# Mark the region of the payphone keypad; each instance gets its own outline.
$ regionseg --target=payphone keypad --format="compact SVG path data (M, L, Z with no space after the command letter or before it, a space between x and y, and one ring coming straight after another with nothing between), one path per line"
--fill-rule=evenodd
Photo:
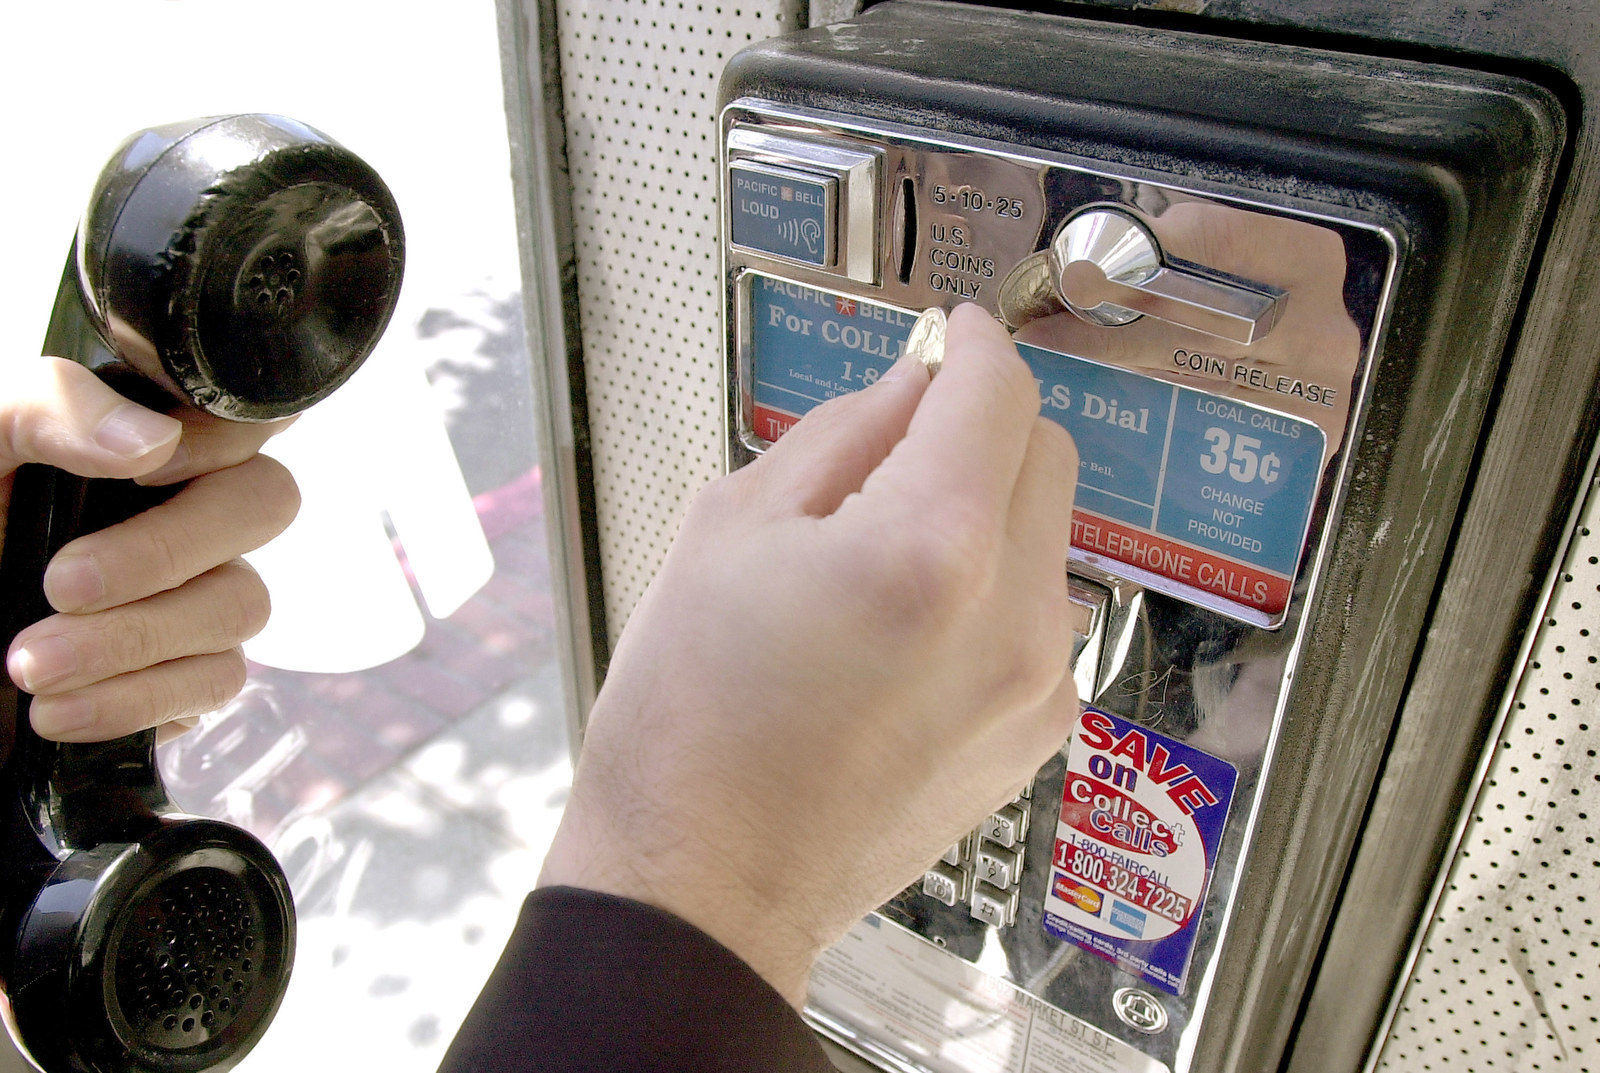
M951 908L964 903L969 906L972 918L997 927L1015 924L1025 851L1024 840L1027 829L1031 783L1014 801L993 813L980 828L953 845L925 873L920 885L921 894Z

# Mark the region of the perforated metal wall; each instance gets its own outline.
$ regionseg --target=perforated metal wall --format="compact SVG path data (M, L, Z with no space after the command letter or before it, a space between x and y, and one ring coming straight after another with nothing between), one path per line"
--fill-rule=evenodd
M753 0L720 4L675 0L562 0L558 12L580 307L606 613L612 642L657 568L692 493L720 472L720 313L715 120L716 82L727 59L747 43L798 28L799 0Z
M1600 496L1593 487L1513 706L1495 747L1489 771L1380 1059L1379 1069L1404 1073L1422 1070L1519 1071L1600 1069L1600 822L1600 615Z

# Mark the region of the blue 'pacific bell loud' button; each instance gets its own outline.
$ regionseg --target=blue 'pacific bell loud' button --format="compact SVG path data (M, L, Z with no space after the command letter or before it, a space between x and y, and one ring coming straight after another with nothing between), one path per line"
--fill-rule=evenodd
M738 161L730 165L731 243L749 250L826 269L836 264L837 179L749 161Z

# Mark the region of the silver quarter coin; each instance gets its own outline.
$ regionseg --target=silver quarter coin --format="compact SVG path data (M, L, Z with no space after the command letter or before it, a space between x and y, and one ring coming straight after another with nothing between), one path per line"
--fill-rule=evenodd
M947 319L944 310L934 307L925 310L914 323L906 340L906 352L916 354L928 370L930 378L937 373L942 365L945 347Z

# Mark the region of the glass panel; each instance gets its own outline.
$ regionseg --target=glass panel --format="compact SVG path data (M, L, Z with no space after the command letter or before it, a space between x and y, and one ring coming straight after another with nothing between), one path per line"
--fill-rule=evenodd
M548 843L570 780L513 216L494 5L398 6L374 0L280 0L270 11L216 0L59 0L7 15L0 64L13 165L0 179L13 218L1 285L14 300L3 328L9 352L37 352L60 264L93 178L123 135L157 122L234 111L280 110L328 132L372 163L393 188L407 227L408 265L400 306L383 344L353 381L269 448L295 471L306 499L301 519L282 542L253 558L274 590L274 626L246 650L254 662L245 694L164 751L163 769L174 797L187 809L239 822L272 844L292 880L300 916L300 945L290 993L268 1037L240 1067L241 1073L299 1067L432 1070L498 954ZM0 1073L24 1067L0 1043Z

